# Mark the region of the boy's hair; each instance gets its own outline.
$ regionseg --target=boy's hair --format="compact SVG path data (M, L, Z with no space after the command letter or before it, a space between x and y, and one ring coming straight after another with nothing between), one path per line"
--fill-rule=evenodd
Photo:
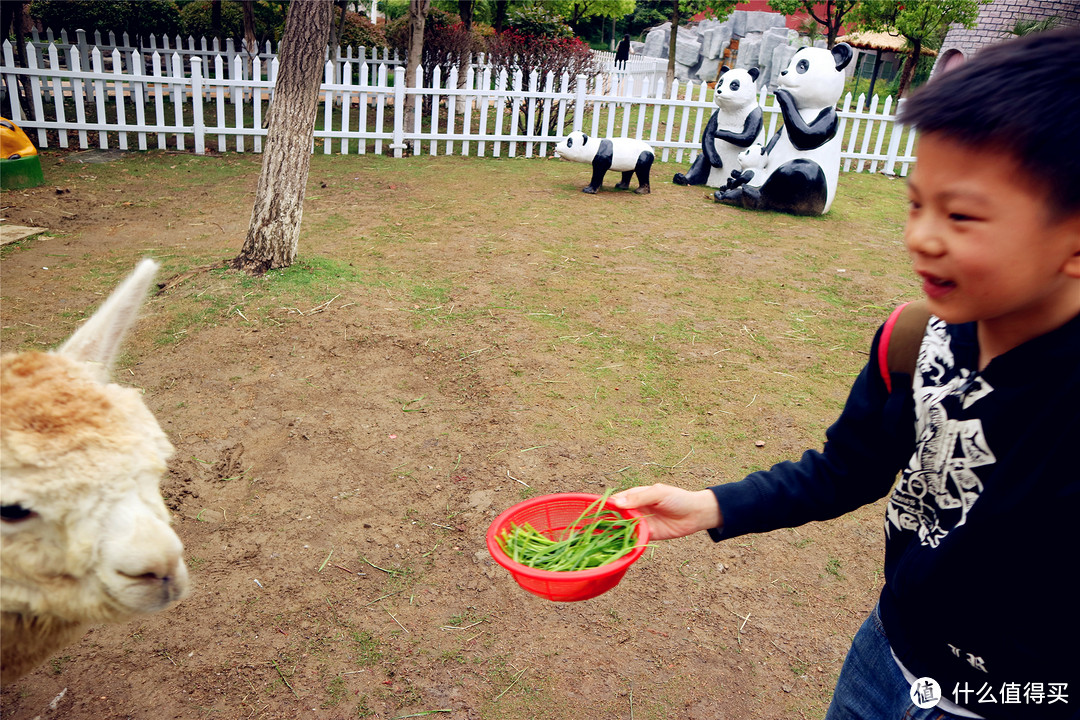
M925 133L939 134L970 148L1005 153L1027 175L1022 180L1036 182L1046 193L1050 214L1058 219L1080 211L1080 27L1033 34L991 46L958 68L936 76L903 104L899 119Z

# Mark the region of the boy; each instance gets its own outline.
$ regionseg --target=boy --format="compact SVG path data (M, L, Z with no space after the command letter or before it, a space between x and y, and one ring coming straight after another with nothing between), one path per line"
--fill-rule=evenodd
M825 448L732 483L694 492L663 485L633 488L613 496L616 504L645 511L654 538L667 539L706 529L715 540L835 517L886 495L902 470L886 511L885 582L877 606L856 635L842 669L826 720L925 718L1080 718L1080 627L1075 586L1080 493L1077 447L1080 435L1080 29L1030 35L986 49L968 63L931 81L904 105L901 119L919 129L918 162L909 180L910 207L904 239L931 311L913 378L893 373L889 393L877 363L880 329L839 420L828 430Z

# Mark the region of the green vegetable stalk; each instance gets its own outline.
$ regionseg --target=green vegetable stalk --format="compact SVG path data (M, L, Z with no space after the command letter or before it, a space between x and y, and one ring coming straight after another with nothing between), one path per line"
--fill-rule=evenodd
M566 528L560 539L556 540L543 535L527 523L520 526L512 523L497 539L504 552L515 561L532 568L553 571L570 571L590 569L608 564L624 556L634 548L636 527L641 518L627 519L609 510L601 510L612 491L608 490L603 496L588 506L578 518Z

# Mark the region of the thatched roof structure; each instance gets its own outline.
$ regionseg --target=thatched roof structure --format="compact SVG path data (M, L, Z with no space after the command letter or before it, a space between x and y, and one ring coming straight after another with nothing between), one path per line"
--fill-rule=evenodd
M837 38L837 42L843 42L854 48L887 52L904 53L908 52L905 47L906 41L904 37L883 32L870 32L860 31L846 35ZM936 56L938 51L923 47L921 51L922 55Z

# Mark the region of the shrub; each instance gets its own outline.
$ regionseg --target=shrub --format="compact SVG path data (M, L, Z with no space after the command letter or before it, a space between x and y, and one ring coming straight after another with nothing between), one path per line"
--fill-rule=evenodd
M512 77L514 71L520 69L526 79L533 68L539 71L542 84L548 72L552 72L557 82L563 73L567 73L573 82L578 74L590 76L596 72L592 54L587 44L577 38L558 38L525 34L515 30L507 30L489 37L486 42L487 58L495 73L505 70L508 77Z
M362 46L368 49L389 47L385 34L381 26L372 25L367 17L353 12L347 12L339 43L342 47L353 46ZM335 15L335 21L339 20L339 16Z
M167 34L174 35L181 30L180 14L173 0L104 0L97 2L67 2L60 0L34 0L30 7L31 17L40 22L43 28L52 28L57 35L61 29L66 29L73 41L75 30L82 29L92 34L95 29L107 37L107 31L113 31L119 40L123 32L128 32L130 41L139 36Z
M204 37L208 39L214 37L212 25L212 9L210 0L197 0L184 6L180 13L183 35L198 38ZM241 6L238 2L221 2L221 36L228 38L244 38L243 12Z
M523 86L527 87L529 75L534 69L538 71L538 89L544 89L548 72L553 74L554 89L561 90L561 77L565 72L569 77L569 89L576 88L578 75L592 76L597 72L591 51L586 43L577 38L563 38L529 35L513 30L505 30L486 39L487 59L495 75L503 71L507 73L507 82L511 83L515 71L521 70ZM554 111L550 114L548 133L562 132L558 127L558 114ZM525 132L526 118L522 107L518 120L520 131ZM570 100L567 104L568 111L573 104Z
M539 5L519 7L508 15L508 27L522 34L537 37L546 37L556 39L562 39L575 37L573 31L565 22L563 17L556 13L549 12Z
M214 35L212 28L212 5L210 0L196 0L183 6L179 13L183 35L197 38L206 37L209 41ZM281 7L268 3L255 2L253 6L256 36L260 44L269 39L275 41L279 40L284 27L285 13ZM221 5L221 37L242 40L244 36L243 11L241 3L234 0L225 0Z
M419 61L424 70L424 86L430 86L435 66L440 67L444 84L451 69L470 62L473 55L483 48L481 31L475 27L471 32L466 30L458 17L433 8L426 17L425 25L423 57ZM408 50L408 17L402 17L387 26L386 36L390 47L395 49L404 57Z

